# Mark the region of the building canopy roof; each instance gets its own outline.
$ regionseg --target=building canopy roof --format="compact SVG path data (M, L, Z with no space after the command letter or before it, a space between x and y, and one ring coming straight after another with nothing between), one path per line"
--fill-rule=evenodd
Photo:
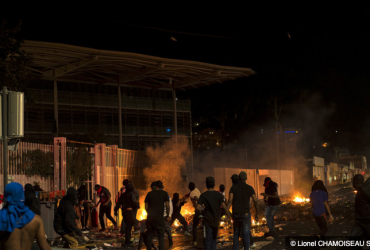
M223 66L193 61L163 58L134 53L102 50L56 43L33 41L26 40L22 48L27 52L32 54L34 59L30 69L34 74L44 79L100 84L115 85L119 83L123 86L129 86L143 88L172 89L173 87L170 83L170 78L176 89L186 90L229 80L235 80L235 79L256 74L252 69L246 68Z

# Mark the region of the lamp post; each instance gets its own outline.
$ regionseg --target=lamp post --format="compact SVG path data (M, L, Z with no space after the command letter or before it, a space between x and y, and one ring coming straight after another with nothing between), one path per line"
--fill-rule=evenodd
M8 182L8 140L13 138L10 149L15 151L17 150L17 146L20 140L15 138L24 137L24 93L18 92L8 91L7 87L4 84L1 94L2 101L1 102L1 128L3 144L3 174L4 194L5 192L5 187Z
M7 185L8 173L8 159L7 130L7 88L4 84L3 89L1 94L2 96L2 125L1 123L2 128L3 148L3 173L4 183L3 181L4 195L5 193L5 186Z

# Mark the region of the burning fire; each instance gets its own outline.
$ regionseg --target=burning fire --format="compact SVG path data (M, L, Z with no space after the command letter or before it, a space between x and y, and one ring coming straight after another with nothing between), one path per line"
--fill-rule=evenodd
M147 218L147 211L146 213L145 209L142 208L138 210L137 214L137 218L139 221L144 220Z
M137 213L137 220L141 221L142 220L146 220L147 218L147 212L145 211L145 207L144 198L145 200L144 194L140 199L140 208ZM195 211L193 206L192 206L190 201L188 201L182 208L181 213L185 218L188 222L188 217L191 215L193 215ZM177 227L181 225L177 220L173 224Z
M357 190L353 190L355 191L353 192L357 194Z
M263 217L262 219L256 222L255 220L252 220L252 226L259 226L265 223L266 221L265 217L264 219Z
M311 202L310 201L310 199L309 198L305 198L298 196L300 195L295 195L293 201L299 203Z

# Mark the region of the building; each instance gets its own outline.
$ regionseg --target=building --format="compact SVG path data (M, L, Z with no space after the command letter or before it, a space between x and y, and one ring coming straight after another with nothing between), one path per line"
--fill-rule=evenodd
M201 131L193 133L193 149L196 150L207 150L216 148L222 146L222 132L221 130L217 130L210 128L208 128Z
M67 136L73 134L79 134L100 133L105 135L114 146L119 144L118 102L117 87L113 86L82 83L58 82L58 133ZM122 148L137 150L143 150L149 145L162 142L166 138L172 136L174 132L173 105L172 91L143 89L131 87L121 87L122 105ZM33 101L25 106L25 134L24 141L44 143L52 143L55 132L54 106L53 99L53 83L46 80L42 80L31 86L29 93ZM178 133L191 137L191 118L190 101L184 100L177 100L177 125Z
M346 165L350 168L348 169L353 169L353 175L360 174L364 174L367 169L367 164L366 157L361 155L355 155L353 156L347 155L340 157L340 162L344 165Z
M163 58L133 53L117 51L107 51L55 43L31 41L26 41L22 48L33 56L33 64L30 68L32 73L40 80L31 86L29 93L34 102L27 102L25 106L25 141L49 143L54 135L62 134L68 138L68 134L83 134L100 133L109 138L110 143L117 145L121 148L137 150L143 150L149 145L161 142L165 139L178 134L187 135L191 141L192 126L190 106L190 100L177 100L176 91L182 91L255 74L252 69L216 65L199 62Z

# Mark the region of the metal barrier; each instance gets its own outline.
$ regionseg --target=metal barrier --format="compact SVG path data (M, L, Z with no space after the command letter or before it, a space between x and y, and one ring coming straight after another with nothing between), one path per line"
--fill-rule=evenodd
M25 160L24 158L27 151L31 151L39 149L44 152L53 152L53 145L39 144L35 143L21 142L20 143L16 151L8 151L8 157L9 161L8 168L8 175L12 181L17 182L23 185L30 183L33 185L37 181L41 188L45 190L49 190L52 185L52 180L53 176L47 177L48 178L43 178L39 176L26 176L26 168L29 167L25 164ZM0 143L0 166L1 176L3 175L3 156L2 143ZM0 180L0 192L3 192L4 188L3 177L1 177Z

